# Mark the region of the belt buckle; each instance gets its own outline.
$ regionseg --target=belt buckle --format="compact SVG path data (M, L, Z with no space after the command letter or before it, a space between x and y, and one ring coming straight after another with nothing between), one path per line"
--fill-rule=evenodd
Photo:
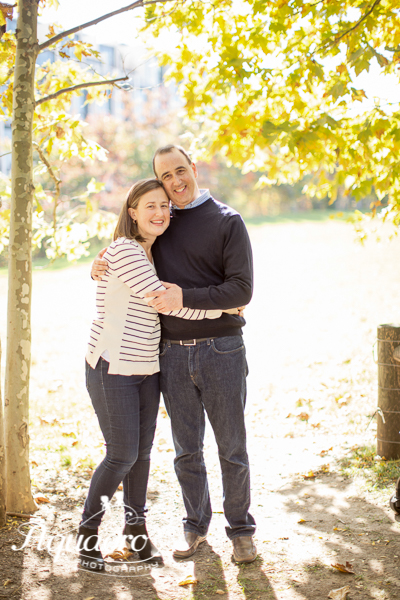
M189 340L185 341L184 340L180 340L180 345L185 346L195 346L196 344L196 339L192 339L193 343L186 343L184 342L189 342Z

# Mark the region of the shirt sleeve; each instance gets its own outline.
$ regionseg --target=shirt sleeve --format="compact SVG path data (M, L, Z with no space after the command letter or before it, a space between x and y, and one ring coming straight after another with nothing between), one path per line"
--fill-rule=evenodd
M103 258L109 263L109 273L117 277L132 290L133 294L141 298L145 299L145 294L149 292L165 289L157 276L151 267L147 259L138 248L131 244L117 244L114 248L110 247ZM222 311L214 309L210 310L183 308L179 310L166 312L165 314L189 320L214 319L221 317Z
M222 284L201 288L183 289L183 306L188 308L219 309L228 309L246 305L251 301L253 285L253 266L251 245L247 230L240 214L230 217L226 227L223 251L223 258L224 280Z

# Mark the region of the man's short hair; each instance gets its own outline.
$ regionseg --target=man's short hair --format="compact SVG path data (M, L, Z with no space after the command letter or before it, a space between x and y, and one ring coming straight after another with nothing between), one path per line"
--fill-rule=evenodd
M184 155L190 166L192 163L192 161L189 154L188 153L182 146L171 144L169 144L164 146L157 149L154 155L153 160L153 172L157 178L157 174L155 168L155 160L158 155L166 154L171 152L175 149L176 149Z

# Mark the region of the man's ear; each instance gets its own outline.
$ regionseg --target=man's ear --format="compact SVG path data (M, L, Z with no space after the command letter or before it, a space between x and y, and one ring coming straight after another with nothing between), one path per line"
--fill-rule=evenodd
M198 173L197 169L196 164L192 162L191 165L195 178L197 178L198 177Z

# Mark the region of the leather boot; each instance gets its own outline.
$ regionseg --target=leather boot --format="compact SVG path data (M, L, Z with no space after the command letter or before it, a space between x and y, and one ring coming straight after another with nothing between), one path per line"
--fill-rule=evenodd
M91 529L81 525L79 527L77 539L77 547L79 551L79 564L84 568L93 571L100 571L104 570L104 560L98 545L98 529Z
M161 554L151 541L148 535L145 523L141 524L135 524L133 525L126 523L123 532L126 542L126 547L131 550L137 552L141 560L146 560L150 562L163 563L163 559Z

